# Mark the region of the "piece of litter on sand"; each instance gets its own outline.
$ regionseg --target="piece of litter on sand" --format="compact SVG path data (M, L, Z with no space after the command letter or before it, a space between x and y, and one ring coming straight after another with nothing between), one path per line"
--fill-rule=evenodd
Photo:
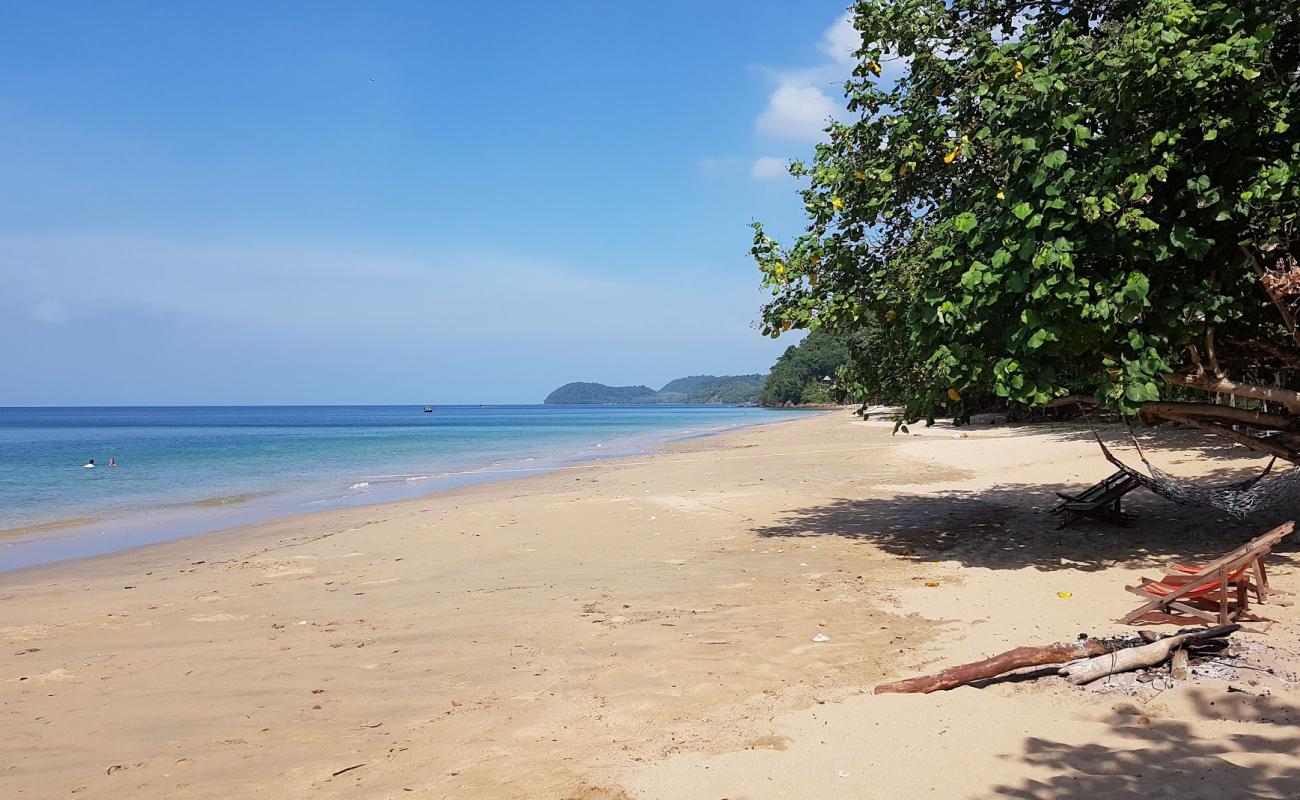
M649 519L649 521L656 521L656 516L650 516Z
M1063 599L1067 599L1072 597L1072 592L1067 591L1057 592L1057 596Z
M937 587L941 584L937 581L927 581L924 585L931 588Z
M826 642L830 641L830 637L821 633L819 633L812 638L812 642Z
M850 774L848 771L842 770L838 772L838 775L841 779L848 778Z
M807 567L809 565L805 562L800 562L799 566L803 567Z

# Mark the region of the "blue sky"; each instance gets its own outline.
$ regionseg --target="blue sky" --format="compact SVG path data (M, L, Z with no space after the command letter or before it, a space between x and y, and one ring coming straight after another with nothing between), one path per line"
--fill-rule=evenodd
M763 299L747 249L754 218L787 235L800 228L799 200L782 164L810 152L828 115L837 113L852 40L841 2L488 3L34 3L0 0L0 341L0 405L223 403L535 402L566 380L661 384L683 374L764 371L791 340L768 341L751 328Z

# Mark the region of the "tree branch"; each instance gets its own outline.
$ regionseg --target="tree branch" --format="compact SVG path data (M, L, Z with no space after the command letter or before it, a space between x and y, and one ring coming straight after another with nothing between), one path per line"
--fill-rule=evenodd
M1202 363L1198 349L1193 343L1187 346L1190 359L1198 377L1204 377L1204 367Z
M1207 403L1151 402L1142 405L1138 416L1145 422L1150 422L1149 417L1172 417L1207 418L1227 421L1231 423L1243 424L1262 429L1295 432L1300 432L1300 418L1275 414L1268 414L1251 410Z
M1225 378L1225 374L1219 366L1215 344L1214 335L1214 329L1212 326L1207 328L1205 335L1205 341L1206 357L1210 370L1216 378L1221 380Z
M1217 392L1266 401L1280 403L1293 413L1300 413L1300 392L1248 384L1239 384L1227 379L1217 379L1182 373L1167 373L1161 376L1165 382L1177 386L1182 386L1210 392Z

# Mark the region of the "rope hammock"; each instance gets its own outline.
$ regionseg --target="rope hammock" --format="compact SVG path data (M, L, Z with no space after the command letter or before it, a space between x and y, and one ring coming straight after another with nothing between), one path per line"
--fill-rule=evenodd
M1300 486L1300 467L1296 467L1267 479L1276 460L1275 456L1258 476L1244 481L1218 486L1202 486L1179 479L1153 466L1147 459L1134 435L1130 434L1140 458L1151 475L1146 475L1125 464L1113 455L1094 430L1095 436L1107 460L1152 492L1181 505L1214 507L1238 519L1269 507L1285 497L1293 497Z

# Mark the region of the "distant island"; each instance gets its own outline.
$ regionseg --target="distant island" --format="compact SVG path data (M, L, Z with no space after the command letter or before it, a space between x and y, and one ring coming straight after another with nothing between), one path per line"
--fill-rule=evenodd
M678 378L669 382L657 391L645 385L625 386L612 386L589 382L576 382L565 384L548 395L544 400L544 404L754 404L758 402L766 377L760 373L749 375L727 376L700 375Z

